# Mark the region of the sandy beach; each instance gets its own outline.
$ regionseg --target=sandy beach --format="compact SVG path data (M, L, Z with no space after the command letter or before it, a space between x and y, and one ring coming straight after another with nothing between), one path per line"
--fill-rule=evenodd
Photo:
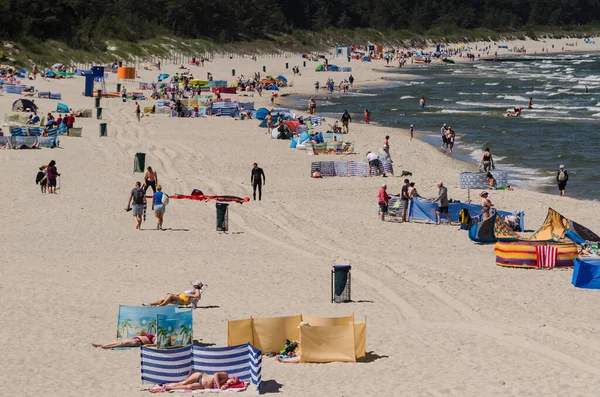
M308 156L304 151L289 149L289 141L271 139L256 121L221 117L179 119L156 113L136 121L134 103L103 98L103 121L108 124L108 137L99 137L97 119L77 119L76 126L83 126L83 138L61 137L59 149L0 150L4 242L0 259L0 299L4 313L0 336L6 342L0 360L4 396L144 396L148 386L141 383L139 350L109 351L92 348L91 343L115 340L118 305L139 305L189 288L189 280L199 279L211 285L194 315L194 339L205 345L225 346L228 320L301 314L367 317L367 362L285 365L265 356L263 367L264 392L293 396L597 396L600 383L600 339L597 331L595 291L574 288L570 283L572 271L542 271L501 268L494 264L493 245L476 245L456 226L383 222L377 218L377 191L384 181L395 195L401 190L400 170L409 170L421 196L434 197L439 182L445 182L451 198L464 201L468 191L459 189L459 172L475 170L477 166L458 161L401 130L352 122L347 138L356 142L354 159L363 159L367 151L378 149L385 135L389 135L396 177L310 179L310 161L337 160L340 156ZM250 169L256 161L267 175L262 200L230 205L228 234L215 232L215 203L172 199L165 214L165 231L157 231L151 211L140 232L125 207L132 187L143 175L132 173L135 152L146 152L146 164L154 168L166 194L189 194L195 187L207 194L251 196ZM216 79L232 81L231 69L247 77L267 66L267 75L283 74L294 84L280 93L312 94L315 80L348 78L348 73L315 72L313 61L304 68L299 58L215 59L203 68L191 66L193 75L203 79L210 70ZM524 209L526 229L538 229L549 207L600 232L600 203L518 189L492 192L490 198L498 209ZM84 81L80 78L32 82L37 89L63 92L62 102L73 108L94 108L93 100L82 96ZM330 266L351 263L353 304L330 304ZM42 195L33 180L38 167L53 159L62 175L59 195ZM368 63L350 62L358 85L371 85L390 80L383 61ZM8 112L17 95L0 96L0 114ZM56 108L57 100L35 99L44 114ZM138 81L155 81L159 72L140 70ZM270 105L269 95L253 96L257 108ZM106 81L108 91L116 90L116 75ZM600 50L579 40L578 50ZM179 65L164 65L163 72L174 74ZM528 52L548 43L528 42ZM292 77L291 66L300 66L301 76ZM396 78L411 79L410 68ZM123 83L134 92L138 83ZM142 100L141 107L155 103Z

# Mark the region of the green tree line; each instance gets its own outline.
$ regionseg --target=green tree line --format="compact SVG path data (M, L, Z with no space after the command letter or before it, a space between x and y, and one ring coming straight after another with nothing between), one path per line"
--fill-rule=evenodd
M101 48L106 40L115 39L134 41L170 34L188 38L206 37L223 42L263 38L269 34L288 33L294 30L318 31L329 28L349 29L358 28L371 28L381 30L407 30L419 33L432 28L453 27L464 29L483 28L495 30L519 29L539 25L559 27L588 24L600 21L600 0L327 0L125 0L0 0L0 35L2 39L19 41L56 39L63 41L76 48L86 49Z

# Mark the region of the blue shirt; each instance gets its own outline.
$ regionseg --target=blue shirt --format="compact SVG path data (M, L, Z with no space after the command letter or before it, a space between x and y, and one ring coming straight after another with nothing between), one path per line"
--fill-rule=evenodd
M159 192L155 192L153 196L154 201L154 205L162 205L163 192L157 191Z

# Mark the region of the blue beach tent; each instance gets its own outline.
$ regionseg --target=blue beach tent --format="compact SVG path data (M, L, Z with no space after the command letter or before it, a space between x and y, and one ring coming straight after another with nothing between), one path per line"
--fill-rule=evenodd
M574 260L574 269L572 277L572 283L575 287L589 289L600 289L600 258L579 258Z

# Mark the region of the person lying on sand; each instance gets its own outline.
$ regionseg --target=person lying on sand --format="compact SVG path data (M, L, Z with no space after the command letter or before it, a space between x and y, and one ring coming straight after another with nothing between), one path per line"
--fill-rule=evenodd
M118 340L118 341L108 344L100 344L92 343L92 346L96 348L109 349L121 347L136 347L155 344L155 335L151 334L145 334L147 335L136 336L132 338Z
M241 381L235 376L230 378L228 373L224 372L217 372L212 375L200 372L195 372L189 376L186 380L171 385L167 385L162 388L166 391L177 390L191 390L216 389L225 390Z
M170 304L187 305L189 304L191 299L200 299L202 290L204 285L201 281L192 281L191 284L195 289L185 291L177 295L169 293L165 297L158 300L154 302L147 304L147 306L166 306Z

